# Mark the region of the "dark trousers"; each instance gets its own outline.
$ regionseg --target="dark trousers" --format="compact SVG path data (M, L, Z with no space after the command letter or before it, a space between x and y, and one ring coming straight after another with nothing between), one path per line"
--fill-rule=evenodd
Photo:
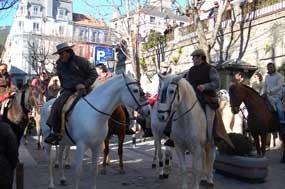
M63 91L60 96L56 99L51 108L51 111L49 117L47 121L47 125L56 133L60 133L61 125L61 115L62 109L65 103L68 99L74 92L70 91Z

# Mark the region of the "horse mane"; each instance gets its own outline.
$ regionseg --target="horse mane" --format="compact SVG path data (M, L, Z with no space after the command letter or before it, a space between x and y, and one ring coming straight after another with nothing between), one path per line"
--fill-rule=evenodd
M193 87L190 83L189 81L184 78L181 78L179 82L178 83L180 84L179 87L182 87L184 91L187 91L187 93L185 94L190 95L190 94L193 96L189 98L191 98L196 100L197 98L196 93ZM190 92L191 90L191 93Z
M263 97L262 96L261 97L259 93L252 88L247 85L243 84L239 84L249 90L257 96L258 96L258 98L262 99L264 101Z

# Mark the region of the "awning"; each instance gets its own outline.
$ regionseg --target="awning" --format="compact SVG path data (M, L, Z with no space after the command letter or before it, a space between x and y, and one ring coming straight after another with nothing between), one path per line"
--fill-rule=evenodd
M258 66L251 65L248 63L244 61L239 61L235 59L232 59L219 64L215 64L216 69L219 71L225 70L230 72L230 74L233 74L240 71L241 72L245 73L249 79L252 76L258 68L256 67Z

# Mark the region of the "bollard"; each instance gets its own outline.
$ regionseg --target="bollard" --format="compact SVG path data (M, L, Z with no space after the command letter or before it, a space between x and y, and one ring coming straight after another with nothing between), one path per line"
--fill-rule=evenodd
M23 163L21 163L19 162L16 167L16 189L24 189L24 168Z

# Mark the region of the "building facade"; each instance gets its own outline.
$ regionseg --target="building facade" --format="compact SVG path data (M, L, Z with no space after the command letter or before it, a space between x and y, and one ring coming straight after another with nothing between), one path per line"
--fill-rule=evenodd
M57 44L64 42L70 42L75 44L75 49L78 54L94 62L95 45L99 44L110 45L111 37L107 41L108 29L104 24L89 16L73 13L73 7L72 0L20 0L18 8L14 20L5 44L5 50L2 61L8 64L10 73L12 74L15 84L20 85L26 82L28 78L44 71L52 72L58 55L52 55L56 50L55 48Z

